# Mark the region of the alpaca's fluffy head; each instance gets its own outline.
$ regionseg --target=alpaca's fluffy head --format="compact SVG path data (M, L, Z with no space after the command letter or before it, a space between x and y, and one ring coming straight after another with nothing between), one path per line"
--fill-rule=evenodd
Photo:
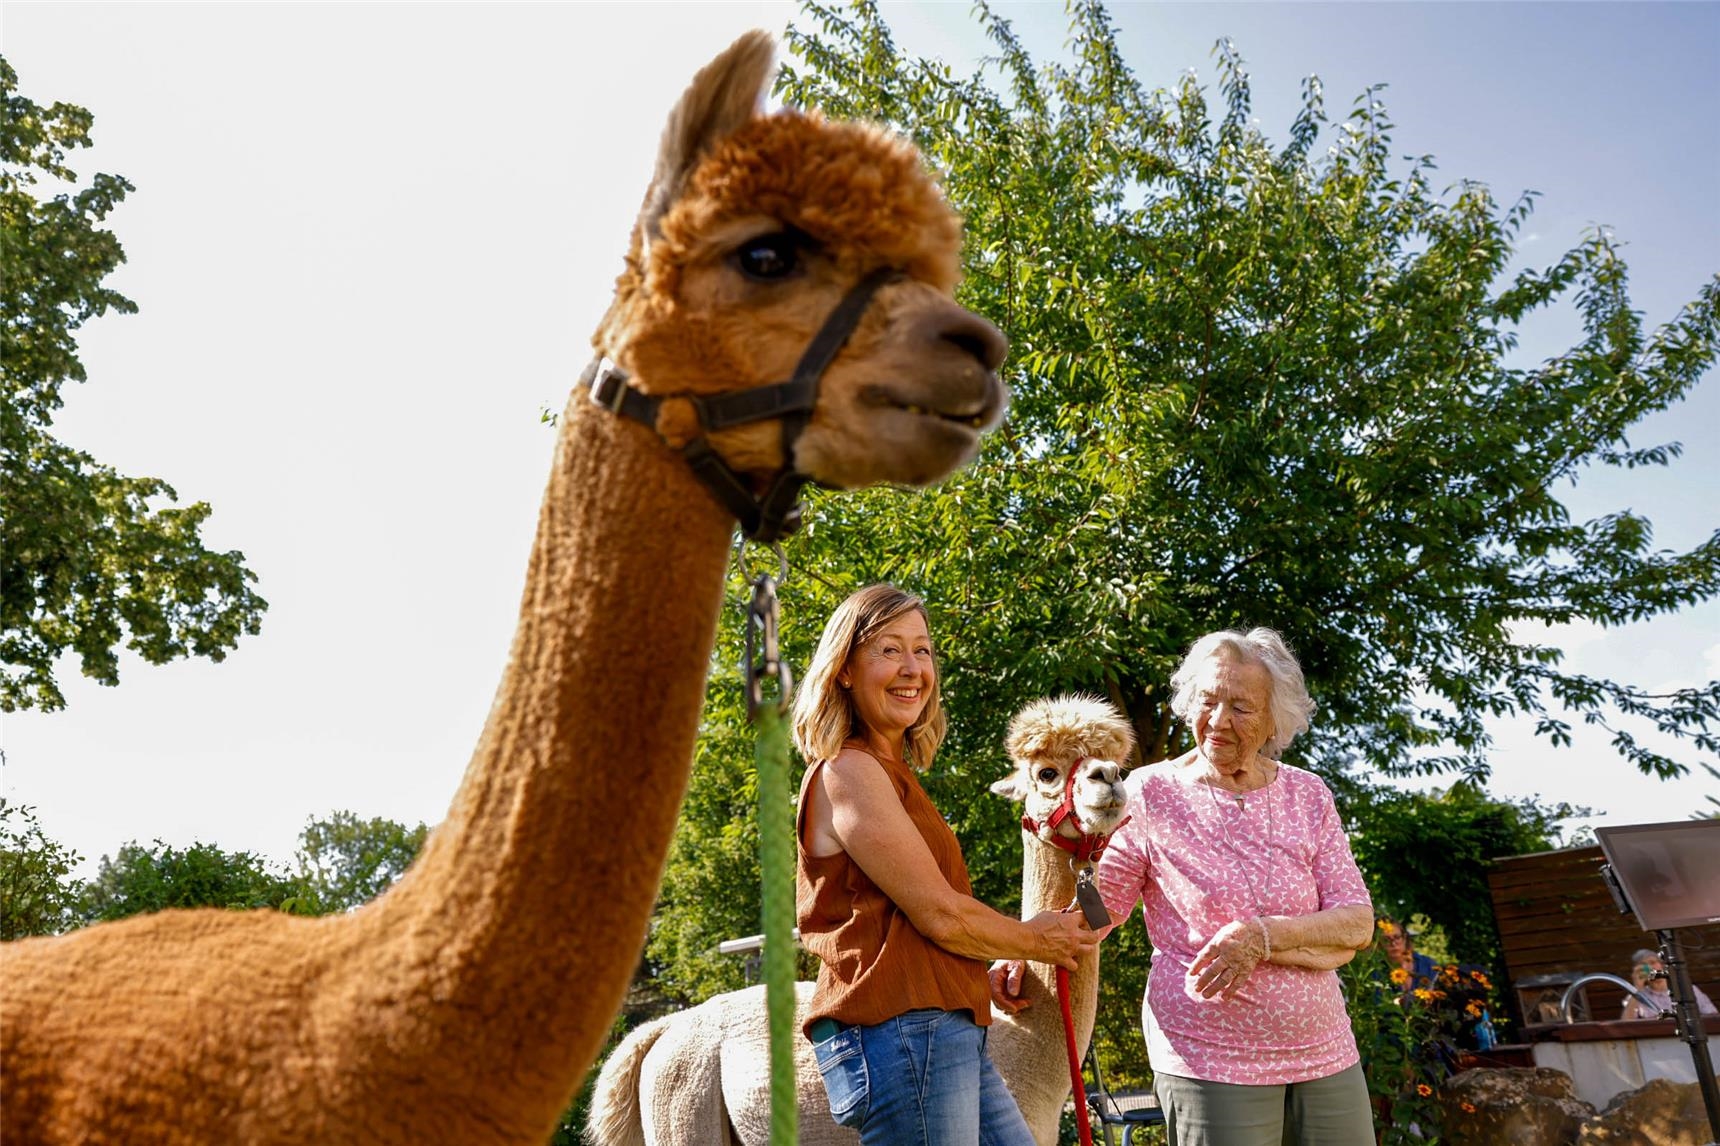
M759 106L770 81L771 40L755 33L743 38L697 76L672 116L612 308L597 336L598 347L632 373L640 389L663 396L742 390L787 380L821 324L854 285L873 270L890 267L902 276L881 289L822 380L819 404L795 447L794 467L828 485L851 486L880 481L922 483L940 478L973 454L981 433L1000 420L1007 396L996 374L1007 344L995 327L952 300L960 266L960 222L912 145L881 128L789 110L765 116ZM714 432L710 440L735 470L758 477L783 465L778 427L771 421ZM675 445L697 433L691 403L664 402L657 428Z
M1004 744L1015 766L1010 775L992 785L992 792L1025 803L1027 814L1039 824L1042 835L1049 831L1045 822L1062 801L1070 771L1080 765L1075 775L1074 807L1084 829L1091 834L1109 834L1121 821L1127 798L1121 779L1132 744L1131 726L1108 702L1088 696L1071 695L1039 700L1027 705L1011 722ZM1066 836L1076 834L1066 822L1061 829Z

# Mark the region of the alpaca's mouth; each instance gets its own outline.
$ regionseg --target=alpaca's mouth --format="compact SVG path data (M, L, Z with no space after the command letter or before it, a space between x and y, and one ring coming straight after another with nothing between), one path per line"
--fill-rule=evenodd
M987 374L985 392L974 401L934 405L907 400L880 387L869 387L865 397L878 405L895 409L916 417L933 418L943 423L977 431L984 431L999 422L1005 405L1005 391L995 375Z
M951 413L913 404L897 404L898 408L912 415L934 417L938 419L975 429L982 429L987 419L984 413L969 414Z

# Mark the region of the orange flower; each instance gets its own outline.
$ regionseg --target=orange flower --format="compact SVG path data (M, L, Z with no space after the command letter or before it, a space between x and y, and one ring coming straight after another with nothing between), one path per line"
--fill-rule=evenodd
M1379 923L1379 928L1383 935L1390 936L1396 934L1398 929L1394 923L1388 920L1381 920Z
M1424 1003L1429 1002L1432 997L1432 992L1427 989L1421 988L1417 988L1414 992L1415 997L1420 1001Z
M1419 1095L1423 1097L1428 1097L1432 1095L1433 1091L1429 1085L1423 1083L1417 1085L1416 1089Z
M1391 971L1390 976L1391 982L1400 988L1407 985L1409 981L1409 976L1408 972L1401 968L1397 968Z
M1474 1113L1477 1109L1475 1105L1466 1101L1460 1103L1461 1109L1466 1113Z
M1447 997L1447 993L1443 991L1435 989L1430 992L1432 998L1437 999L1443 999Z
M1471 1000L1467 1005L1464 1012L1471 1018L1480 1018L1484 1009L1479 1002Z

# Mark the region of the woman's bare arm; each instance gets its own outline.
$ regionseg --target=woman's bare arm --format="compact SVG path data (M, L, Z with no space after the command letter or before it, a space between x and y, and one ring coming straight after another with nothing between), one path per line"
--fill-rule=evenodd
M1044 912L1027 921L1016 920L951 887L901 803L885 772L870 755L849 749L824 765L807 790L815 801L814 815L825 812L830 834L874 883L895 903L926 938L955 954L976 958L1028 958L1075 970L1081 957L1096 948L1099 936L1087 928L1079 913Z
M1374 919L1370 908L1360 905L1347 905L1298 916L1264 916L1240 919L1223 926L1196 954L1188 969L1197 991L1206 999L1221 993L1226 1000L1236 994L1261 961L1328 971L1344 964L1371 939Z
M1345 947L1290 948L1282 951L1275 946L1270 961L1275 964L1314 970L1335 970L1349 963L1357 953L1357 949Z
M1344 955L1341 965L1371 941L1374 924L1373 912L1369 907L1357 904L1331 908L1300 916L1266 916L1261 919L1269 930L1274 962L1286 962L1277 958L1279 952L1304 952L1320 958Z

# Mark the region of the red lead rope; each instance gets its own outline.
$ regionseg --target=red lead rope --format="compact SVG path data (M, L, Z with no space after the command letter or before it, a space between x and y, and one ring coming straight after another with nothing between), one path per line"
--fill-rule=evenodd
M1058 967L1056 971L1056 983L1065 1036L1066 1047L1071 1077L1080 1146L1093 1146L1092 1135L1077 1047L1071 1000L1069 974L1065 968Z

